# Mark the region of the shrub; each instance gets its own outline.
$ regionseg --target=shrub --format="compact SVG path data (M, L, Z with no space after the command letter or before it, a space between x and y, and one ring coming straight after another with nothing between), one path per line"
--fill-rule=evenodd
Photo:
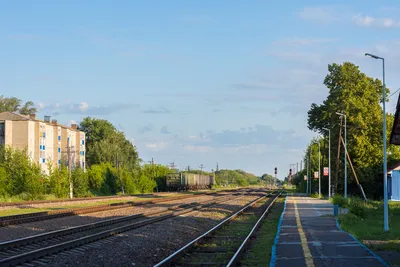
M323 197L322 193L320 197L319 195L316 191L315 193L310 195L311 198L318 198L322 199Z
M73 188L74 196L79 197L84 197L88 196L88 184L87 173L85 173L81 168L77 168L72 171Z
M350 212L357 216L361 218L365 218L367 212L367 208L366 204L363 200L353 197L355 198L351 198L348 200L348 204L347 206Z
M347 199L345 198L341 195L335 195L331 200L332 203L339 206L340 207L346 207L347 205Z

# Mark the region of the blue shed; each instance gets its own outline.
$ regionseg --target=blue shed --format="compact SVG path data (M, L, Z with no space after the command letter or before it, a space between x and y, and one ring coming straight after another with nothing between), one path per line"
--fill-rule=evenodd
M391 173L391 177L388 177L388 189L389 199L393 200L394 201L400 201L400 170L393 170Z

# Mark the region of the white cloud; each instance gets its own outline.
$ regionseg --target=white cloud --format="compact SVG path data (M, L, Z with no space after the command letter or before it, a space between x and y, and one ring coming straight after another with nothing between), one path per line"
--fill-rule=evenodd
M123 110L130 109L138 106L139 105L132 104L118 103L114 103L106 105L89 105L89 103L83 101L78 103L74 103L69 100L64 103L48 104L42 103L44 112L48 113L49 115L72 114L96 115L106 115L117 112Z
M86 111L89 107L88 103L86 102L80 102L79 106L79 110L83 111L82 112Z
M187 145L182 148L186 151L197 152L205 153L210 152L214 149L212 147L206 146L199 146Z
M345 12L340 7L322 6L318 6L314 7L305 7L301 10L297 12L297 16L305 20L311 20L320 23L324 23L343 20L345 16Z
M37 102L36 105L37 109L40 110L44 108L45 106L46 105L42 102Z
M283 39L280 41L274 43L275 45L279 45L279 46L283 45L288 46L308 46L320 44L325 44L334 42L338 40L339 39L329 38L301 38L296 37L292 38L289 38Z
M168 142L162 141L160 142L150 143L146 144L146 148L149 150L154 151L160 151L166 149L168 146Z
M358 25L360 26L369 27L391 28L400 27L400 22L399 20L397 21L391 18L375 18L367 15L363 15L359 14L353 17L353 22Z
M67 125L69 126L73 124L77 124L78 123L74 120L70 120Z

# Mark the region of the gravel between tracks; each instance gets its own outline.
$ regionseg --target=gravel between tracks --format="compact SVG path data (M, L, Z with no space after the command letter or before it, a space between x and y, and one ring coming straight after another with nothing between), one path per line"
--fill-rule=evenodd
M40 260L38 265L67 267L66 266L82 267L101 266L152 266L215 225L222 219L232 212L238 210L243 206L257 198L260 195L248 195L199 211L192 212L185 215L176 217L121 234L117 236L97 242L47 258Z
M95 204L99 202L107 202L111 201L115 202L134 201L139 201L137 202L144 201L154 199L164 198L182 195L177 193L171 192L165 192L163 193L156 193L145 195L139 195L115 197L96 199L90 199L90 198L82 200L76 201L69 201L67 200L62 202L42 203L33 204L28 201L20 205L6 206L0 206L0 210L14 209L19 208L19 209L30 208L55 208L73 206L91 203Z
M205 195L196 197L165 202L140 206L133 206L131 207L85 214L79 215L62 217L53 219L9 226L0 228L0 242L6 241L56 230L69 228L75 226L101 221L103 220L153 211L160 211L171 206L179 204L184 204L194 202L207 201L215 198L215 196Z

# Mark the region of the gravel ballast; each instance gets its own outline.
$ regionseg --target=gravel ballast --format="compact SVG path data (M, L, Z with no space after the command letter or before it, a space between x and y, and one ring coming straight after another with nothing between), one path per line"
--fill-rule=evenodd
M260 194L255 195L238 196L234 199L211 207L169 219L137 229L117 235L117 236L93 243L40 260L36 265L57 266L91 267L92 266L152 266L204 232L216 225L222 219L260 196Z
M184 204L196 202L208 201L215 198L215 196L205 195L195 197L159 203L140 206L135 206L107 211L104 211L86 214L63 217L47 220L28 223L16 225L12 225L0 228L0 242L2 242L19 238L30 236L61 229L66 229L75 226L102 221L102 220L149 212L162 211L169 207L180 204ZM222 196L226 194L220 194L217 196Z

